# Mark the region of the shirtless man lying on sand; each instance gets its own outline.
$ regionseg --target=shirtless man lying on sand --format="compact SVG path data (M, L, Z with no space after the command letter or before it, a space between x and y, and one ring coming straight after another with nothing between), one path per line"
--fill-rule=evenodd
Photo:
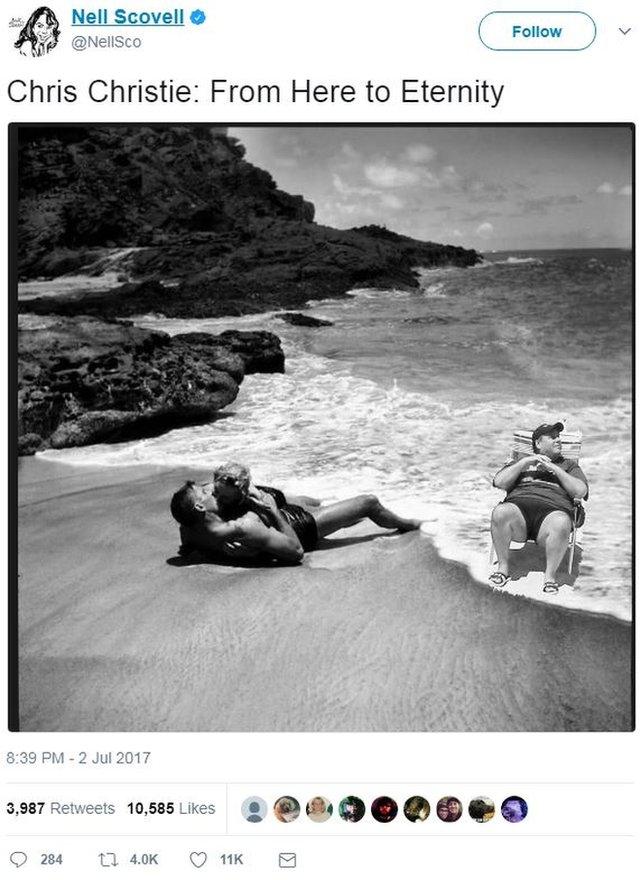
M384 507L375 495L362 495L322 507L316 498L285 496L280 490L255 486L251 481L249 469L242 465L230 463L215 470L213 483L199 484L189 480L176 492L171 501L171 513L180 525L183 554L196 550L221 556L245 559L266 556L290 563L299 563L306 552L316 548L318 540L367 518L385 528L407 531L418 529L421 521L399 517Z

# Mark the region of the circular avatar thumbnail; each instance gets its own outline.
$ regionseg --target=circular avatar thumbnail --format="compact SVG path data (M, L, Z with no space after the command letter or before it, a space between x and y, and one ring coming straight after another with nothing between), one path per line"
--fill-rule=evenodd
M300 816L300 804L293 796L282 796L274 803L274 813L277 819L284 823L289 823L294 821Z
M309 800L306 806L306 813L309 819L315 822L320 823L327 821L332 816L333 810L333 806L329 800L322 796L315 796Z
M444 822L450 823L458 821L461 817L463 812L462 803L458 798L452 796L448 796L440 799L437 804L436 808L436 812L439 818Z
M245 799L241 806L241 812L246 821L253 823L258 823L264 820L267 814L267 803L261 798L256 796L252 796Z
M338 809L338 813L343 820L353 823L359 822L364 816L366 810L364 802L356 796L348 796L341 800Z
M493 818L495 814L495 805L492 799L487 797L477 797L471 800L468 806L468 813L471 819L479 823L483 823L487 822Z
M398 812L398 806L395 800L387 796L382 796L375 799L371 806L371 813L374 819L381 823L387 823L394 820Z
M527 816L528 810L528 806L525 800L519 796L510 796L502 802L501 808L501 812L504 819L511 823L517 823L522 821Z
M430 814L430 804L424 797L416 795L407 799L404 805L403 811L407 820L414 823L425 821Z

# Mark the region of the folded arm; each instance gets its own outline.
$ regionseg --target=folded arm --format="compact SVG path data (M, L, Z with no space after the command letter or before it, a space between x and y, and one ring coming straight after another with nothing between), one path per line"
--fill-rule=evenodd
M268 554L286 562L297 563L302 562L304 551L295 533L288 523L279 515L274 520L273 527L268 527L257 517L251 519L247 517L242 527L242 535L240 539L244 545Z
M546 467L557 476L559 483L571 498L577 498L582 499L586 497L588 490L586 483L580 479L568 473L563 469L552 463L548 463Z
M283 516L272 496L263 493L261 498L250 495L248 500L252 509L256 514L255 518L247 516L244 520L245 539L250 546L256 547L285 561L298 562L302 560L304 553L302 546L294 530L290 524Z
M226 551L226 546L239 542L243 535L244 531L240 520L223 521L219 518L214 521L208 521L195 527L180 525L181 553L185 555L194 550L217 553Z
M540 454L532 454L504 467L494 476L493 485L498 488L508 492L514 487L523 471L532 463L536 463L556 476L560 485L571 498L585 498L588 493L588 487L585 481L569 473L551 461L547 456Z
M507 465L495 474L493 481L494 487L508 492L514 487L525 468L533 462L541 458L537 455L530 455L524 457L513 463Z

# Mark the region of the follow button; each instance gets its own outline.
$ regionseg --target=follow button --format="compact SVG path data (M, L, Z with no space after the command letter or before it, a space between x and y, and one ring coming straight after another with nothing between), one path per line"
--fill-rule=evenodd
M586 13L579 11L492 11L481 20L478 30L480 39L487 48L496 51L578 51L586 49L594 42L597 31L595 21Z

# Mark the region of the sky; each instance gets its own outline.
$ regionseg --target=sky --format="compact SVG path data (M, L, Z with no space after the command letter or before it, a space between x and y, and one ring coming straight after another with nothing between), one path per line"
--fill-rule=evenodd
M374 223L414 238L472 247L482 251L562 248L631 247L632 138L629 128L601 127L526 127L504 126L480 127L315 127L231 128L229 133L245 144L247 160L270 172L281 190L302 195L316 206L315 221L342 229Z

